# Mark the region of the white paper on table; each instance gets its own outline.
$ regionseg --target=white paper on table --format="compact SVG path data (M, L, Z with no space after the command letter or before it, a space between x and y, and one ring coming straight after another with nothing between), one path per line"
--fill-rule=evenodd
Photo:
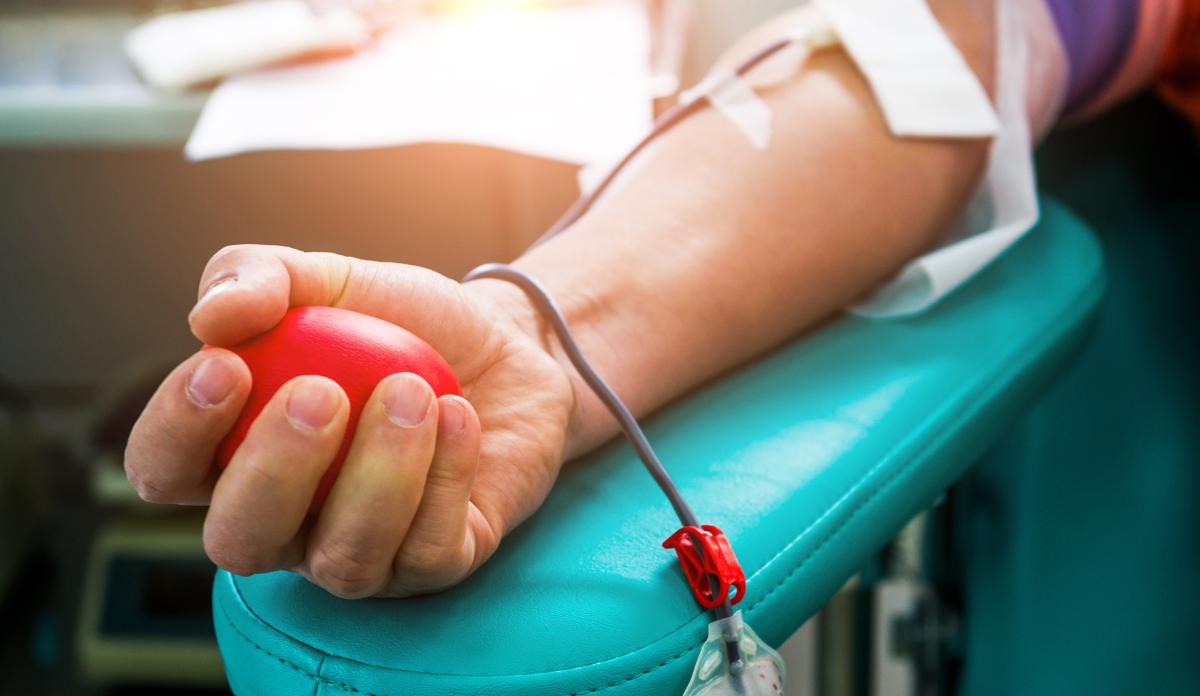
M258 71L226 80L213 92L184 150L189 159L200 160L268 149L354 149L428 142L453 142L486 145L579 164L614 158L648 132L652 121L649 67L649 34L645 12L631 3L606 3L598 5L426 18L397 29L357 55L344 59Z

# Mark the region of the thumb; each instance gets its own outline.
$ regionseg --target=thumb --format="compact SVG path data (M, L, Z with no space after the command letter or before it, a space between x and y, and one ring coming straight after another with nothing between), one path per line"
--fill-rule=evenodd
M231 346L273 328L292 306L328 306L345 308L380 318L412 331L430 344L453 364L453 355L473 350L487 331L473 315L459 284L433 271L413 266L365 261L329 253L307 253L281 246L242 245L223 248L209 261L202 275L198 302L188 316L192 331L199 339L213 346Z

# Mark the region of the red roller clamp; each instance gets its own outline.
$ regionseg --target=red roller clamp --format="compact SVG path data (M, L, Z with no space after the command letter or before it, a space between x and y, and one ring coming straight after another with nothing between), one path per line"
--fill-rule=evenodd
M280 387L293 378L304 375L317 375L330 378L342 387L349 399L350 413L345 436L336 457L321 480L309 512L319 512L347 453L361 412L376 386L387 376L402 372L415 373L429 383L436 395L461 395L461 389L449 365L432 347L411 333L387 321L349 310L326 307L298 307L288 311L281 322L269 331L229 349L246 362L254 379L250 395L234 427L218 447L215 460L222 469L226 466L244 439L253 421Z
M729 595L730 587L736 588L736 593L730 602L736 605L744 596L746 585L744 573L726 537L720 529L712 525L703 525L701 529L691 526L685 526L670 536L663 544L664 548L674 548L695 596L702 606L710 609L719 606ZM720 581L718 591L715 597L709 579L712 575ZM703 548L698 550L695 544L697 540Z

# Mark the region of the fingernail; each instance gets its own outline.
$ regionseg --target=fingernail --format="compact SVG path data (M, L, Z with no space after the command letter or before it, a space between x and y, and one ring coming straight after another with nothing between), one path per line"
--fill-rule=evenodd
M411 373L401 375L391 382L384 399L384 409L389 418L398 425L406 427L416 426L424 421L429 411L431 391L420 377Z
M237 276L231 276L220 280L210 285L201 297L198 303L210 298L226 290L231 289L238 279Z
M211 407L224 401L235 389L239 380L238 371L226 359L219 357L212 357L203 361L193 370L186 387L187 394L192 401L201 407Z
M198 307L206 301L219 294L232 288L238 279L235 276L225 278L214 283L207 288L195 304L189 316L195 312Z
M445 435L453 435L462 431L465 426L465 409L461 402L453 398L439 399L439 411L438 432Z
M336 387L331 381L323 378L310 378L300 382L293 387L287 403L287 416L294 425L303 429L316 430L323 428L334 418L340 406L340 396Z

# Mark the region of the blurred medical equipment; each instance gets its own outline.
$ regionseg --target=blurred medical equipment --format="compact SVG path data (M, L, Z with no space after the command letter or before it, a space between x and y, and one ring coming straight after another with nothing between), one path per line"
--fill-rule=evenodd
M371 27L362 16L347 8L336 8L321 14L303 0L253 0L226 6L163 15L150 20L130 32L125 42L126 52L146 81L157 87L179 89L209 82L231 74L292 59L324 53L346 53L367 42L371 36Z
M0 12L0 148L138 147L179 147L193 126L207 95L202 92L181 93L154 89L141 81L122 48L123 36L144 18L127 11L8 11Z
M165 684L194 687L224 686L224 668L214 634L210 597L215 567L205 554L202 541L203 509L178 509L149 511L139 506L104 524L93 542L85 576L82 604L75 636L76 661L81 676L89 682L102 685Z
M126 38L126 51L146 81L159 88L180 89L203 84L234 74L291 60L349 53L369 43L374 37L424 13L443 11L460 13L498 8L504 9L575 4L580 0L513 0L506 2L480 0L248 0L222 6L167 14L156 17L133 29Z
M44 449L34 430L27 400L20 392L0 380L0 601L4 598L34 540L35 535L46 513L44 470L46 466Z
M223 665L215 639L210 596L216 566L206 557L202 539L204 509L154 505L141 500L123 471L123 455L133 424L169 369L156 365L132 365L103 388L96 401L89 445L91 456L89 491L92 502L104 510L88 551L74 636L74 659L79 676L88 683L107 686L138 685L170 685L184 687L219 687L225 684Z

